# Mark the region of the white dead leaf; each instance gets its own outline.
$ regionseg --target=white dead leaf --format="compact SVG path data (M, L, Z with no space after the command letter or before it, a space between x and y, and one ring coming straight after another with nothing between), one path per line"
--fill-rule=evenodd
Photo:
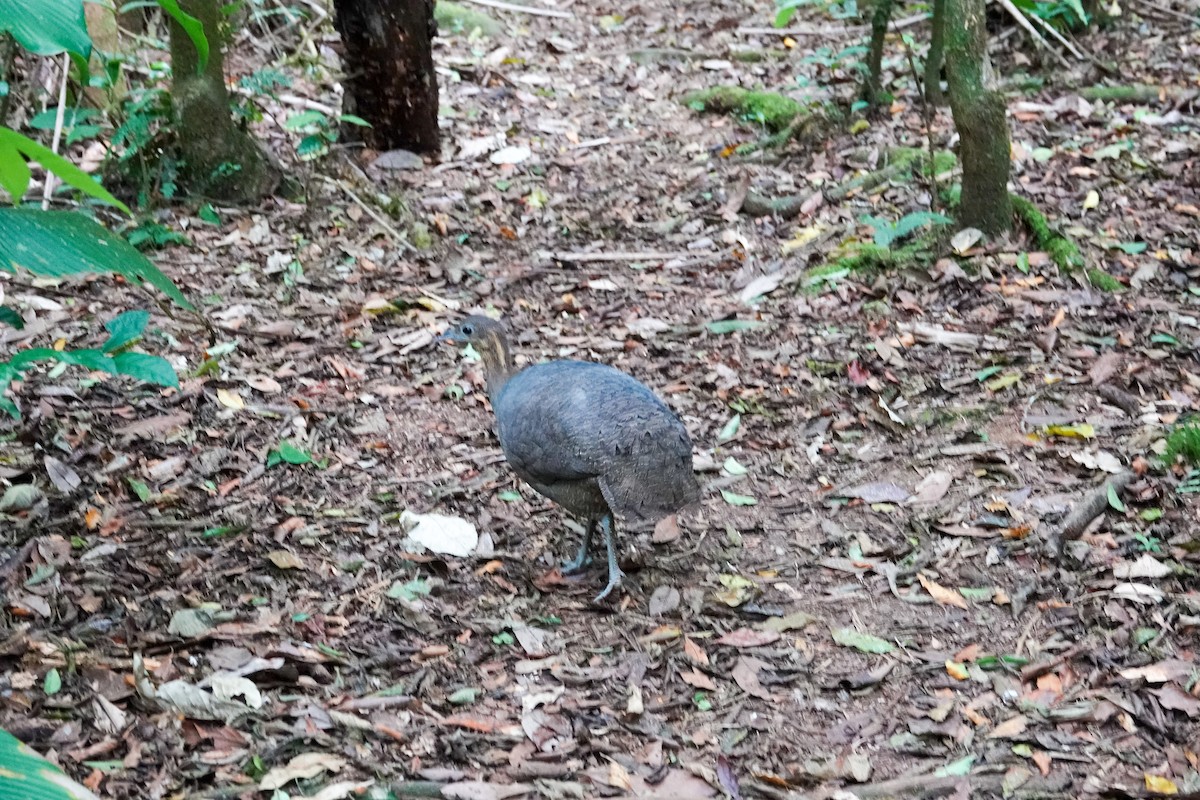
M1158 561L1146 552L1133 563L1124 563L1115 565L1113 571L1115 577L1123 579L1142 578L1162 578L1172 573L1171 567Z
M411 539L432 552L459 557L467 557L475 550L479 539L476 527L466 520L457 517L435 514L416 514L406 510L401 517L401 524L414 526L407 533Z
M216 672L209 679L209 684L214 695L222 700L231 701L241 696L250 708L259 709L265 704L256 684L248 679L229 672Z
M364 791L374 785L374 781L369 780L362 782L340 782L328 785L320 790L317 794L310 796L293 796L291 800L344 800L344 798L355 797L362 795Z
M282 388L281 384L273 378L265 376L250 376L244 381L252 388L264 394L272 394L280 392Z
M489 161L494 164L501 165L509 165L521 163L531 157L532 153L531 148L521 145L502 148L495 152L489 157Z
M480 781L461 781L441 786L440 796L449 800L501 800L529 793L533 788L531 784L518 783L510 784L488 783Z
M618 291L619 287L611 279L604 278L587 281L587 287L592 290L597 291Z
M1091 450L1071 453L1072 460L1089 469L1102 471L1112 474L1123 472L1125 468L1117 457L1103 450Z
M1085 197L1083 204L1083 211L1085 212L1098 207L1100 200L1100 194L1095 190L1090 190Z
M487 136L468 139L461 142L459 146L458 159L471 160L502 147L506 141L506 136L503 132Z
M651 339L659 333L670 329L670 325L660 319L649 317L643 317L631 321L627 323L627 327L631 333L646 339Z
M56 488L64 494L69 494L81 485L81 480L77 473L67 464L51 456L46 456L44 460L48 476Z
M641 689L637 684L630 684L628 687L628 696L626 708L626 713L635 716L640 716L644 711L644 701Z
M293 780L313 778L325 772L339 772L346 764L346 759L333 754L318 752L311 752L298 755L291 759L287 765L272 768L263 777L260 783L260 790L268 791L280 788Z
M1128 582L1116 585L1113 589L1113 595L1120 599L1124 599L1143 604L1160 603L1164 598L1163 592L1152 586L1142 583Z
M1182 679L1190 675L1197 667L1196 663L1177 658L1171 658L1142 667L1125 669L1118 673L1127 680L1133 680L1142 679L1149 683L1165 683Z
M756 277L741 290L738 297L742 303L748 304L753 300L773 292L782 282L785 276L785 272L781 270L776 272Z
M610 762L606 783L610 786L628 792L632 789L632 780L628 771L618 762L614 760Z
M940 501L946 494L952 482L952 474L946 471L933 471L924 476L915 488L913 496L908 499L907 504L912 505L933 505Z
M223 388L218 388L216 395L219 403L226 408L237 411L243 410L246 404L240 394L235 391Z
M162 685L156 690L151 689L153 696L164 708L189 718L198 720L221 721L227 724L250 713L249 707L242 703L220 699L213 694L183 680L174 680Z
M982 231L976 228L968 227L957 232L952 238L950 243L954 251L958 255L964 255L984 237Z
M702 68L712 71L726 71L733 68L732 62L724 59L708 59L701 62Z
M1149 260L1142 263L1130 278L1130 284L1135 289L1140 289L1154 278L1158 271L1158 262L1153 260Z

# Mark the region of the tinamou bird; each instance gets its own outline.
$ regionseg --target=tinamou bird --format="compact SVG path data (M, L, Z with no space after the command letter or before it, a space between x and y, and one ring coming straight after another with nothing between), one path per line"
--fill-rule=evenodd
M636 526L651 524L678 511L698 498L699 492L692 465L692 444L683 422L650 389L626 373L604 364L574 360L553 360L516 369L504 323L473 314L441 336L441 341L471 344L483 360L487 394L494 410L500 447L514 472L535 490L586 521L586 531L576 559L563 565L564 574L578 573L590 564L589 549L596 527L602 531L607 555L608 583L594 601L599 603L621 585L623 574L618 564L614 533L617 521Z

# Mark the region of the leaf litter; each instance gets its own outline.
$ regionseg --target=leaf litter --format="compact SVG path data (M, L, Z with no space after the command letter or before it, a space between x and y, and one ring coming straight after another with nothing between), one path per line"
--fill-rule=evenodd
M686 31L675 8L654 2L597 35L586 15L520 18L530 32L501 42L447 32L438 49L465 79L443 84L448 147L461 161L410 172L365 170L437 235L432 251L411 253L333 186L316 181L312 203L223 213L221 225L188 227L200 251L174 247L162 261L194 297L212 297L221 343L194 322L154 314L166 355L189 367L178 392L31 375L19 393L27 418L6 433L0 562L8 615L0 640L0 723L103 797L171 797L177 790L233 794L270 786L322 800L431 787L443 797L757 796L859 789L867 796L903 795L916 784L963 795L1134 796L1197 789L1196 513L1185 469L1135 470L1197 406L1200 383L1186 345L1195 338L1195 128L1182 140L1152 121L1158 102L1092 102L1056 87L1012 104L1014 163L1022 192L1047 209L1130 290L1117 297L1057 271L1021 237L985 246L968 230L954 237L959 259L873 281L850 274L800 293L817 229L832 243L855 236L860 215L908 212L913 187L896 186L834 202L819 187L859 170L862 152L845 138L770 160L705 157L755 137L752 130L695 116L672 96L743 70L758 84L788 86L798 68L780 37L738 31L761 21L761 10L723 2L697 10ZM595 575L564 579L555 567L582 533L511 477L490 431L479 367L431 345L453 310L490 306L515 318L521 357L586 357L615 364L652 384L688 422L709 487L703 502L651 538L622 537L627 592L609 614L590 608ZM811 196L801 221L739 217L726 197L742 184ZM640 66L628 52L704 30L704 48L722 56L750 46L772 57L754 63L719 57L720 73L664 53ZM1136 473L1067 544L1066 562L1040 545L1082 499L1126 468ZM923 131L918 108L899 102L859 137L867 151ZM60 304L29 301L30 313L85 339L87 322ZM145 306L132 288L87 283L70 288L106 305ZM503 99L481 105L488 74L504 80ZM1157 157L1152 178L1122 143ZM1174 44L1143 40L1148 64ZM52 435L53 456L29 444ZM304 78L296 90L329 101Z

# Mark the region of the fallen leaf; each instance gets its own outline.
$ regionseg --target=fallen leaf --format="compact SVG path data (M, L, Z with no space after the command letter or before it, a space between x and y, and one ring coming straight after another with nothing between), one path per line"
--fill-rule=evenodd
M293 780L309 779L326 772L338 772L346 766L346 759L333 754L321 752L300 753L292 758L286 765L272 768L263 776L259 786L260 790L269 791L280 788Z
M408 537L423 547L435 553L460 557L467 557L473 553L479 541L477 529L472 523L460 518L437 514L417 514L406 510L401 516L401 524L412 525L408 532Z
M858 631L852 628L839 628L831 630L831 636L836 643L843 646L852 647L865 653L878 654L885 654L891 652L895 649L892 643L876 636Z
M770 644L780 639L780 635L777 631L758 630L742 627L729 632L717 639L713 644L742 648L757 647Z
M284 550L275 550L267 553L266 558L272 562L275 566L281 569L304 569L304 563L297 554Z
M939 604L953 606L966 610L968 606L967 600L955 590L945 587L926 577L918 572L918 579L922 585Z
M987 738L991 739L1004 738L1010 739L1018 737L1026 730L1028 723L1028 718L1022 715L1017 715L1006 720L995 727L992 731L987 734Z
M731 673L732 677L739 687L752 696L768 701L772 699L770 692L761 685L759 678L759 672L769 666L765 661L751 657L741 656L738 660Z
M884 503L904 503L911 495L906 489L893 483L883 482L872 482L836 492L837 496L860 499L869 504Z
M687 672L681 672L680 677L684 682L695 688L710 691L716 691L718 687L716 685L709 676L696 669L693 669Z

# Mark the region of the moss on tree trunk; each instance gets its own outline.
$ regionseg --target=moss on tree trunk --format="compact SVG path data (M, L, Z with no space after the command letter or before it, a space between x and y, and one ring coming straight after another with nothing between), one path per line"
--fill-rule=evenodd
M885 101L882 90L882 61L887 31L892 12L893 0L874 0L871 22L871 36L867 61L867 72L861 98L872 108L876 108Z
M180 8L201 22L209 45L208 61L201 72L199 55L190 37L173 19L170 24L170 40L173 80L173 101L178 118L178 131L184 179L190 191L226 201L245 202L259 198L273 189L278 180L277 172L255 140L234 122L231 112L229 95L225 85L219 21L218 0L179 0Z
M985 82L986 57L985 0L946 0L943 30L945 41L945 62L949 88L949 99L955 125L960 137L960 158L962 165L962 193L957 218L962 225L977 228L988 234L999 234L1012 227L1012 208L1007 186L1011 168L1011 148L1003 98Z

